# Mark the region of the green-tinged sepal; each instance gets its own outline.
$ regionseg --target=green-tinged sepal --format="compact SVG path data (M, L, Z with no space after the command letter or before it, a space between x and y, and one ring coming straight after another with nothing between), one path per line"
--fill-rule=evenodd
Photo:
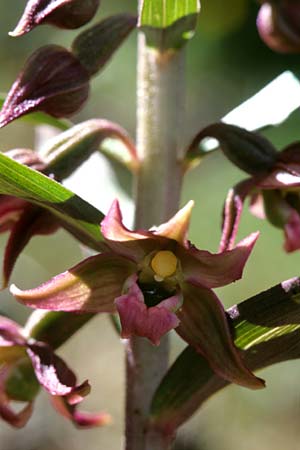
M157 49L162 52L170 50L178 50L188 42L193 36L196 28L198 15L200 11L200 0L144 0L142 5L138 24L140 29L146 34L147 45Z
M91 77L100 71L129 34L136 26L137 18L129 14L118 14L107 18L81 33L74 41L72 45L72 49L73 53L85 68Z

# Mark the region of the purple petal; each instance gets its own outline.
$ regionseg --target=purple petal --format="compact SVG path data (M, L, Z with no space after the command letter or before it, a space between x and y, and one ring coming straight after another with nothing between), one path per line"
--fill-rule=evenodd
M254 389L260 388L264 386L263 381L252 374L244 364L241 355L233 343L226 315L222 305L215 294L211 290L200 287L195 284L185 283L183 287L184 302L182 307L177 314L180 320L180 323L176 330L180 336L200 353L206 357L213 370L221 377L232 382Z
M147 338L155 345L159 345L161 337L172 329L177 327L179 323L178 319L174 312L181 304L181 300L179 296L173 296L163 301L156 306L148 308L144 302L143 293L133 279L126 294L116 298L115 302L120 318L122 329L121 337L128 338L134 335Z
M136 265L132 263L127 259L111 253L104 253L89 258L67 271L55 277L36 288L24 291L19 290L16 286L11 285L11 291L18 301L30 307L58 311L83 312L115 312L114 299L121 294L123 285L126 279L136 271Z
M8 231L19 218L24 208L27 204L27 202L21 199L6 195L0 195L0 232Z
M209 252L199 250L192 248L184 253L180 250L182 254L181 258L183 273L186 281L202 285L203 287L210 288L223 286L239 279L242 275L244 267L249 256L258 237L258 233L253 233L240 242L234 249L225 251L221 253L213 254Z
M247 179L237 184L236 186L229 190L224 206L223 211L223 215L222 234L219 249L220 252L231 249L234 245L235 239L236 237L245 199L251 190L255 185L254 179Z

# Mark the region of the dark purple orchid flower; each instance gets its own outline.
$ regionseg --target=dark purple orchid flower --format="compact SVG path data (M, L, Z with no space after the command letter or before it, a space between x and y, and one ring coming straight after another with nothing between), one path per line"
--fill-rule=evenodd
M58 311L119 313L122 329L121 337L126 338L135 335L149 339L154 345L158 345L161 337L174 328L181 337L207 358L214 370L225 379L252 388L263 387L263 382L252 374L245 366L241 355L233 343L227 316L221 303L212 289L232 282L240 278L245 264L257 238L257 233L252 234L238 244L233 250L215 254L196 249L186 238L193 202L190 202L166 223L147 231L129 231L123 224L118 202L116 200L102 223L102 232L106 240L108 251L85 260L76 266L34 289L23 291L12 285L11 291L19 301L30 307Z
M224 214L223 229L220 250L222 251L233 247L246 197L250 197L250 211L256 216L260 218L266 218L275 226L284 230L284 248L286 252L290 252L300 249L300 143L297 142L287 147L282 151L277 154L277 160L274 164L273 169L263 174L255 175L237 184L234 188L229 191L224 208Z
M13 392L11 381L15 374L20 372L20 366L26 364L33 369L35 378L31 376L30 382L38 383L50 394L53 404L60 413L71 420L79 427L90 427L103 425L109 423L109 417L106 413L92 414L77 411L76 407L90 391L90 384L86 380L81 384L77 384L76 376L60 357L56 355L47 343L35 340L28 335L28 326L23 328L8 318L0 316L0 417L15 427L23 427L29 419L32 413L34 397L27 401L25 406L20 412L15 412L11 406L11 401L24 401L23 397L24 393L20 394L20 386Z

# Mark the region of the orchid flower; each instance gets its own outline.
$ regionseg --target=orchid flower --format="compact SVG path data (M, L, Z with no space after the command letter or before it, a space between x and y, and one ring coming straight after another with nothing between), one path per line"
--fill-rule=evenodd
M257 238L257 233L252 234L243 240L232 250L216 254L196 249L186 238L193 202L191 201L166 223L148 230L129 231L122 223L122 217L118 202L115 201L101 225L108 250L85 260L76 266L33 289L22 291L15 286L11 286L11 291L18 301L30 307L58 311L102 313L119 313L122 330L121 337L139 336L149 339L154 345L158 345L162 336L173 329L187 342L208 359L211 366L219 375L228 380L252 388L263 387L263 382L252 374L244 365L242 356L234 345L227 316L221 303L212 289L233 282L241 277L243 269Z
M249 195L250 199L250 210L252 214L262 219L266 218L275 226L284 230L284 248L286 252L292 252L300 248L300 145L298 142L290 145L277 154L277 158L271 170L262 174L257 174L239 183L232 189L228 193L224 208L224 214L223 229L220 249L221 251L232 248L237 232L245 200Z
M92 414L77 411L76 407L90 391L90 384L86 381L77 385L76 376L60 357L56 355L47 343L33 339L27 332L28 326L23 328L8 318L0 316L0 417L10 424L15 427L22 427L26 424L32 413L34 400L40 385L50 394L53 405L61 414L71 420L76 425L80 427L88 427L104 425L109 422L109 417L106 413ZM26 402L26 406L19 412L15 412L9 404L13 401Z

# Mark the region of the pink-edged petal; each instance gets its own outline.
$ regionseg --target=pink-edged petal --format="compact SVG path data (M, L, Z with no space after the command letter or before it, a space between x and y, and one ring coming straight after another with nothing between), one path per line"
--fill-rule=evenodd
M72 396L80 394L81 397L83 390L88 394L89 390L84 388L89 387L86 381L83 385L77 385L76 381L76 377L72 370L68 368L68 367L62 359L54 353L50 346L42 342L38 342L30 343L30 340L27 345L27 353L30 358L37 378L39 382L44 388L46 391L52 395L65 396L71 395Z
M237 234L245 199L249 193L255 185L255 181L252 179L246 179L235 186L231 189L229 191L226 198L223 209L223 215L222 234L219 249L220 252L231 249L234 245L235 239Z
M34 235L45 235L54 233L60 227L56 219L51 213L38 207L28 204L23 210L17 222L12 227L10 236L5 249L3 271L3 287L7 287L8 282L17 259L22 251Z
M255 389L264 387L264 382L260 379L254 376L243 363L242 356L234 345L229 326L227 317L222 305L212 290L205 289L195 284L189 284L185 283L183 287L184 302L182 307L177 313L180 320L180 324L176 329L177 333L207 359L213 370L221 377L232 382L251 388Z
M258 237L259 233L253 233L241 241L240 241L234 249L225 251L221 253L213 254L207 251L203 251L192 248L184 254L182 249L180 248L182 268L185 280L194 283L202 285L203 287L210 288L220 287L228 284L241 278L244 267Z
M11 291L18 301L30 307L58 311L83 312L89 312L93 313L102 312L115 312L114 299L121 294L123 285L126 279L136 271L136 265L132 263L127 259L111 253L105 253L88 258L74 267L42 284L38 288L22 291L12 284Z
M190 221L192 209L194 205L194 201L190 201L181 209L167 222L157 227L153 228L154 234L171 239L176 241L183 246L187 246L187 233Z
M126 294L116 298L115 302L120 318L122 328L121 337L128 338L134 335L147 338L155 345L159 345L161 337L172 329L177 327L179 322L175 312L181 304L181 300L180 296L173 296L163 301L155 307L147 307L144 301L143 293L133 279Z
M297 211L291 208L291 213L288 222L285 224L284 229L285 240L284 244L284 248L286 252L292 252L300 249L300 217Z
M122 224L122 214L120 208L119 203L116 199L112 204L112 205L108 213L101 224L101 230L106 240L109 247L118 254L129 258L136 262L142 260L144 256L157 247L156 241L160 240L154 236L153 233L146 231L130 231Z
M56 411L66 418L72 421L77 427L82 428L89 428L102 426L107 425L111 423L111 416L105 412L97 413L89 413L85 412L77 411L76 406L70 405L67 401L65 397L51 396L51 401Z

